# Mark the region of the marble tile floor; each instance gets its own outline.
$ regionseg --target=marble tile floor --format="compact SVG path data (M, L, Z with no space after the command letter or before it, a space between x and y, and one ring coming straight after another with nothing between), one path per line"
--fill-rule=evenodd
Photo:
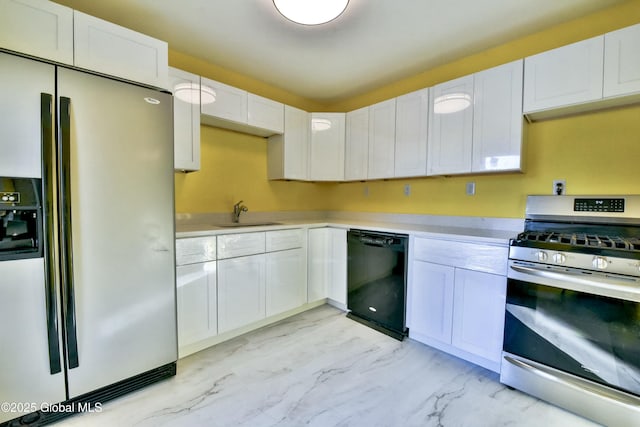
M589 421L500 384L496 374L411 340L397 341L347 318L341 311L325 305L202 351L178 361L178 376L104 404L102 413L80 414L60 422L56 426L154 426L322 426L445 426L487 426L574 427L595 425Z

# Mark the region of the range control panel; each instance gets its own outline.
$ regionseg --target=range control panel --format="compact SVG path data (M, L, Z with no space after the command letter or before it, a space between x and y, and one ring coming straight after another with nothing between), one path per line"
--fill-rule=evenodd
M612 212L621 213L625 211L625 199L621 198L576 198L574 201L574 212Z
M20 202L20 193L18 192L0 192L0 203L13 204L19 204Z

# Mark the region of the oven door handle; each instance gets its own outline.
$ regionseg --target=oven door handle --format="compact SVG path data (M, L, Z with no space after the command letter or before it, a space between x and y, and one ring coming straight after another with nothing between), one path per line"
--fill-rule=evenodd
M637 279L608 276L604 274L598 274L597 279L593 278L584 277L582 273L558 272L540 269L533 267L511 264L510 268L516 272L526 276L534 276L542 279L546 279L543 284L556 287L614 298L640 302L640 286ZM526 280L526 277L510 274L509 278L520 280Z

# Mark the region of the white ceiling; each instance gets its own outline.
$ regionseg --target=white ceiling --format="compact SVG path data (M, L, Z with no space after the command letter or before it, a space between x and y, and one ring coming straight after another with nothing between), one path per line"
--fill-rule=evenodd
M292 23L278 14L271 0L56 0L56 2L166 41L171 49L182 52L320 103L329 103L357 95L465 56L624 1L620 0L350 0L347 10L336 20L320 26L303 26Z

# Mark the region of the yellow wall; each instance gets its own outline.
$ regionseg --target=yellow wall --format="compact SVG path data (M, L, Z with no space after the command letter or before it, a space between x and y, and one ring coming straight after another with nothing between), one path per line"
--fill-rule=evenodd
M268 181L266 155L267 139L211 127L201 126L201 170L197 172L175 174L176 199L176 213L231 212L234 203L242 199L251 211L323 210L326 203L326 187L309 183L277 181Z
M242 197L253 211L284 210L333 210L503 217L523 217L526 194L550 194L553 179L566 179L568 193L640 194L640 106L635 106L528 124L525 128L527 143L525 149L526 173L427 178L359 183L323 184L284 182L270 182L266 180L266 143L264 139L202 126L202 171L186 174L176 174L176 212L226 212ZM633 0L626 3L433 69L374 91L331 106L316 105L310 101L176 52L170 53L170 64L310 111L347 111L542 51L640 22L640 0ZM465 196L465 184L473 180L477 187L475 196ZM411 184L411 196L403 196L404 184Z
M527 194L551 194L553 179L566 179L568 194L640 194L640 106L627 108L580 115L576 117L532 123L525 127L528 138L525 151L526 168L525 173L519 173L426 178L342 184L336 185L329 194L327 209L334 210L479 216L519 218L523 216ZM476 182L476 196L465 195L465 184L471 181ZM408 183L411 187L411 196L404 196L404 187ZM368 197L363 193L368 186Z

